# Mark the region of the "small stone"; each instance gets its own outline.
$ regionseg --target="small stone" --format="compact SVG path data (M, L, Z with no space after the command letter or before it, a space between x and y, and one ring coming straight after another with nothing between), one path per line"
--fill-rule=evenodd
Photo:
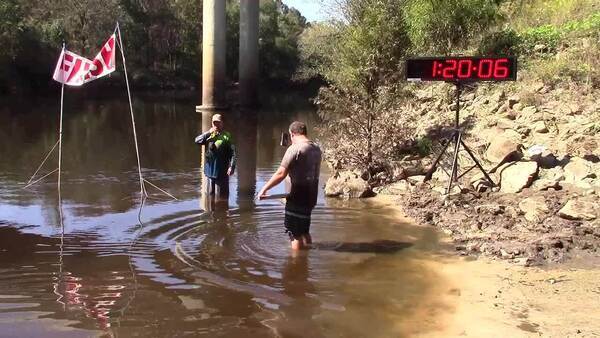
M414 175L416 176L411 176L407 178L407 181L411 183L412 184L416 185L416 184L425 182L425 175Z
M532 196L534 197L529 197L523 200L519 203L519 209L525 213L525 218L531 222L538 223L544 219L546 215L549 211L548 207L543 196Z
M513 110L519 112L524 108L524 105L521 103L517 103L512 106L512 108Z
M571 220L593 220L597 218L598 210L598 203L594 203L593 201L588 201L581 199L575 199L573 200L569 200L565 206L559 210L558 215L563 218Z
M548 133L549 130L548 129L544 121L538 121L533 124L533 130L538 133Z
M521 111L520 117L525 118L530 117L536 114L537 112L537 108L534 106L526 106L528 107L524 107Z

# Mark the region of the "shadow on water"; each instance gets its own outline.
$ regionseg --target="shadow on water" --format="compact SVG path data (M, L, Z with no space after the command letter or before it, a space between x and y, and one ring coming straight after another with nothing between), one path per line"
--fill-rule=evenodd
M392 240L376 240L371 242L316 242L312 244L312 249L328 251L358 253L371 253L392 254L411 247L415 244L407 242L400 242Z

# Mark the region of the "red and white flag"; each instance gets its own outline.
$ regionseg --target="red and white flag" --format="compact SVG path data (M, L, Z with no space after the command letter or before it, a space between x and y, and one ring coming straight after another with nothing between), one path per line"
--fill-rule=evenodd
M73 86L80 86L93 80L109 74L115 71L116 67L115 60L115 48L116 38L113 33L103 46L101 50L92 61L74 53L63 49L60 56L53 75L53 79L66 85Z

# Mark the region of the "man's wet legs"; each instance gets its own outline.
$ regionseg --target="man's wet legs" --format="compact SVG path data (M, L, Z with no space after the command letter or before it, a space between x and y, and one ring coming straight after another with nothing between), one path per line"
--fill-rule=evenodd
M302 250L309 249L312 243L312 239L310 235L311 234L303 234L295 238L291 239L291 246L292 250Z
M228 199L229 195L229 181L228 177L226 177L221 179L217 179L207 178L209 181L208 187L210 196L211 195L216 195L217 199Z

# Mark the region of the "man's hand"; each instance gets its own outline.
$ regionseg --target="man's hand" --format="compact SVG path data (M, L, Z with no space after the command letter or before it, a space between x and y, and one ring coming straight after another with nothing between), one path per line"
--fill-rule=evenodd
M217 132L217 128L214 126L212 126L209 131L211 134Z
M267 191L264 186L260 191L257 196L258 199L261 200L268 196L267 193L268 189Z
M230 176L232 176L234 173L234 169L231 167L229 167L227 171L227 175Z

